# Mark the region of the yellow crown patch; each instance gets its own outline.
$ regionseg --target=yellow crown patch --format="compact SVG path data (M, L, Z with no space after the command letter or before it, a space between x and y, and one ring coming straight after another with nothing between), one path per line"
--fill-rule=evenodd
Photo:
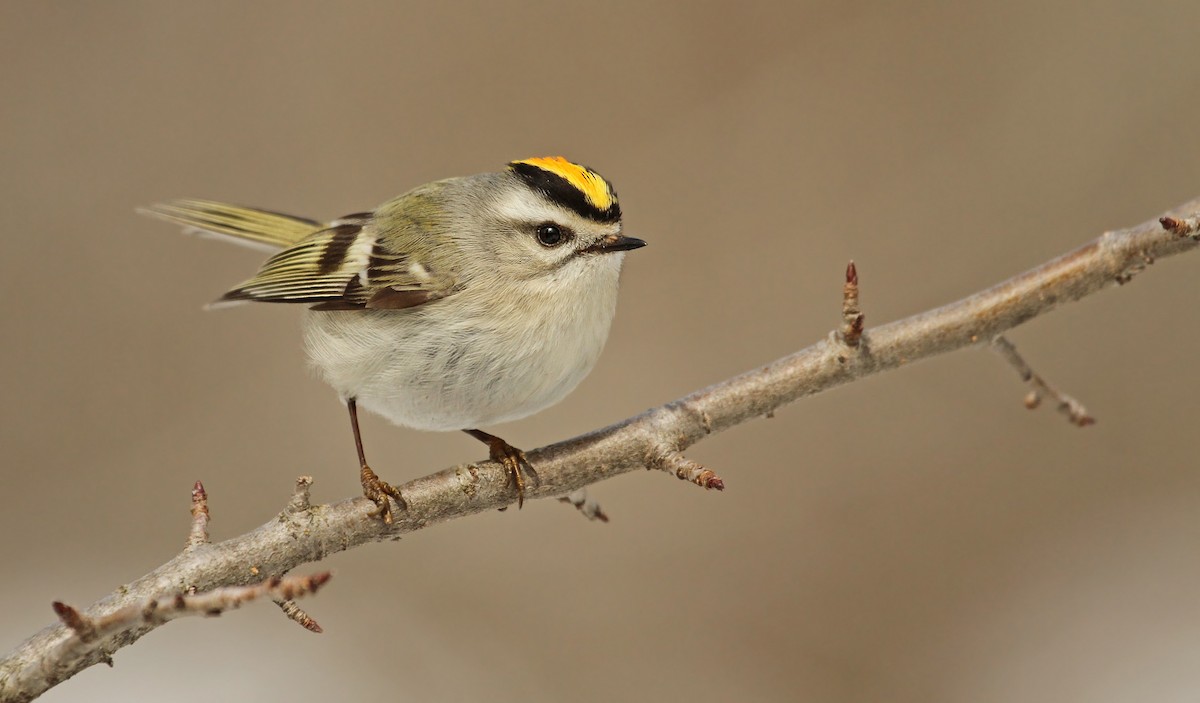
M598 174L587 168L569 161L560 156L551 156L547 157L538 157L512 162L510 168L522 163L561 177L582 194L589 204L597 210L602 212L611 210L615 203L615 196L608 182Z

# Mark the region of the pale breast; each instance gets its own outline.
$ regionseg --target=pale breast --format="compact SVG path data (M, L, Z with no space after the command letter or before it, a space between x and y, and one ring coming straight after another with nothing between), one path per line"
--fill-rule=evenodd
M305 320L305 340L309 358L322 377L344 398L356 397L359 405L399 425L428 430L455 430L488 426L530 415L563 399L591 371L604 345L616 306L615 269L611 281L590 281L585 294L533 301L528 296L506 295L508 305L463 293L424 306L395 311L308 311Z

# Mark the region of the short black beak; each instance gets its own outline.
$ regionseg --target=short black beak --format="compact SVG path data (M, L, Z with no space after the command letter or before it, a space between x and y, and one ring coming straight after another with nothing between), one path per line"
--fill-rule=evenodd
M628 251L644 247L647 243L643 240L636 238L617 235L611 235L604 238L599 242L583 250L589 253L607 253Z

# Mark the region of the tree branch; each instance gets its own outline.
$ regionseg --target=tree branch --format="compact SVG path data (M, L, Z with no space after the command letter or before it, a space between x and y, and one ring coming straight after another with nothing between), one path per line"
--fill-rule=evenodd
M1200 198L1134 228L1109 233L1036 268L957 302L868 330L861 330L856 273L844 294L843 327L824 340L784 358L610 426L528 453L539 480L525 491L528 499L575 495L571 502L586 506L586 498L575 492L587 485L639 468L660 468L713 489L724 485L713 473L678 453L708 436L776 410L800 398L938 354L991 342L1003 333L1039 315L1116 283L1125 283L1156 259L1194 249L1200 236ZM362 544L391 539L444 521L510 505L516 497L501 466L490 462L453 467L404 484L402 490L409 507L390 526L368 516L374 505L360 497L329 505L310 505L307 478L301 478L287 507L264 525L240 537L211 545L206 538L207 510L197 510L187 549L170 561L75 615L87 622L102 621L127 608L172 594L200 593L278 578L295 567ZM62 622L47 627L0 660L0 701L26 701L87 667L107 660L118 649L134 642L160 622L135 617L94 642L81 656L63 657L71 641L80 639L79 629ZM287 602L291 596L275 594L275 599Z
M1078 400L1058 390L1037 374L1019 353L1014 345L1002 335L993 339L993 347L1018 373L1023 381L1031 387L1023 402L1028 409L1036 409L1041 403L1043 397L1047 396L1055 401L1057 409L1066 416L1071 423L1082 428L1095 424L1095 420Z
M112 666L110 642L115 638L138 629L148 630L175 619L190 615L216 616L264 596L270 596L278 602L291 602L295 598L314 593L331 578L329 571L308 576L272 577L256 585L220 587L202 594L188 595L178 592L171 596L151 597L98 616L83 614L71 606L59 601L52 602L52 608L67 631L67 636L55 639L51 649L42 653L38 677L49 682L62 673L68 675L75 673L80 663L95 658ZM0 689L4 701L29 699L41 692L34 689L11 687L9 679L2 679L4 688Z

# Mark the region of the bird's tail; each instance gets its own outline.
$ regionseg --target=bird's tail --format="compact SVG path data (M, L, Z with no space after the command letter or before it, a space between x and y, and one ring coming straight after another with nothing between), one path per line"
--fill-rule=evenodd
M139 209L140 213L183 225L189 233L225 239L240 244L263 250L274 251L291 246L307 236L326 227L320 222L261 209L211 201L191 199L179 199Z

